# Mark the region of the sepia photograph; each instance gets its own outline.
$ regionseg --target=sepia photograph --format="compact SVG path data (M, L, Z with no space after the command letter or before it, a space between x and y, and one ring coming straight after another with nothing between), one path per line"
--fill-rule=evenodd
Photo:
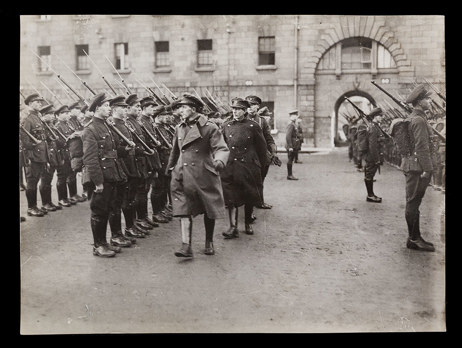
M19 19L19 233L19 335L41 335L230 333L447 333L446 214L446 16L438 14L368 15L306 14L267 14L258 14L20 14Z

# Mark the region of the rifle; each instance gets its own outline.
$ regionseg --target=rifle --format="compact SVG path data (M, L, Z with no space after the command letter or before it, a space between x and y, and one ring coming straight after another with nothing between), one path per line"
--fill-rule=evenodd
M202 99L194 88L192 88L197 97L202 104L203 106L204 111L207 113L211 113L212 111L208 106Z
M41 81L40 82L49 92L58 102L59 104L64 105L51 90Z
M63 64L64 65L74 74L87 89L91 92L93 96L97 94L89 87L87 83L80 78L76 73L61 60L62 59L58 57L58 58Z
M142 83L137 79L135 79L138 83L148 91L156 100L156 102L160 104L161 105L165 105L164 101L157 96L153 90Z
M437 90L435 86L424 78L424 80L434 91L440 98L446 102L446 100L445 96L444 96Z
M150 78L151 80L157 88L162 94L164 98L163 100L166 106L167 105L171 103L163 92L155 82L152 78L151 76Z
M128 146L135 148L136 144L131 140L126 137L113 123L106 119L105 122L108 127L120 137L123 139ZM93 121L91 120L83 127L85 127L91 123Z
M156 145L154 146L160 147L161 145L161 143L156 139L152 133L150 133L146 126L141 122L139 122L140 125L143 130L147 133L149 137L153 142Z
M155 131L156 131L164 142L166 146L170 149L172 149L172 144L169 142L158 128L159 127L154 127Z
M28 131L24 128L22 124L20 124L20 128L25 134L29 136L29 137L35 144L36 145L40 144L42 141L36 138Z
M350 98L344 97L355 109L358 113L358 114L364 121L369 128L371 125L369 121L367 119L366 114L349 99ZM373 122L372 122L381 132L386 138L391 138L391 136L382 129L377 123Z
M408 113L412 113L412 109L404 103L400 101L395 98L390 94L382 88L377 85L374 81L371 81L372 85L373 84L381 90L391 98L402 108ZM431 128L436 135L445 142L446 141L446 137L436 130L435 128L431 127Z
M220 104L225 111L228 112L232 111L230 107L222 102L220 99L220 98L217 97L217 100L214 99L212 95L208 90L206 87L206 93L210 94L209 95L215 103Z
M116 97L117 93L110 83L107 81L101 71L96 64L91 58L85 50L82 50L86 55L98 71L99 72L101 76L104 81L108 86L114 94Z
M397 104L403 109L407 112L410 113L412 112L412 108L407 105L407 104L400 100L399 100L392 95L380 86L375 83L375 81L371 81L371 83L379 89L388 96Z
M155 154L155 150L151 149L141 138L132 127L129 123L126 123L126 126L133 135L134 135L144 148L148 155L152 155Z
M108 60L108 61L119 77L121 81L123 86L124 86L128 93L128 94L132 94L132 92L128 86L125 82L125 81L121 76L118 71L114 66L107 56L105 56L106 60Z

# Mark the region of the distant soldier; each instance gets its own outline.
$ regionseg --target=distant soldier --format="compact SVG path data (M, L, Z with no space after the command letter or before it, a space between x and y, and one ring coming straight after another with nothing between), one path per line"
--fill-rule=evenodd
M407 248L425 251L434 251L435 249L433 244L424 240L421 236L420 225L420 213L419 208L427 188L431 180L431 177L436 165L433 160L430 143L433 132L426 119L425 111L430 109L430 98L431 92L426 89L424 85L418 85L407 98L406 103L412 104L414 108L412 113L408 117L408 131L410 142L410 155L403 157L402 164L403 172L406 178L406 201L405 216L408 228Z
M267 145L261 127L255 122L247 118L247 110L250 106L247 100L239 98L233 98L231 105L233 112L233 118L224 122L223 127L223 135L230 151L229 157L225 168L221 174L225 203L228 210L230 225L230 229L222 234L226 239L239 238L238 223L238 208L244 204L245 222L245 233L251 235L254 233L251 223L253 222L252 216L253 206L262 206L263 200L263 185L261 173L263 165L267 164Z
M46 137L44 126L41 120L39 111L42 106L43 99L37 94L30 94L24 101L28 108L25 112L22 126L25 130L20 130L21 141L25 156L26 190L26 196L28 204L27 215L41 217L47 213L37 207L37 188L38 182L46 176L47 172L48 159ZM26 133L27 131L33 138Z
M224 217L225 209L222 187L219 173L224 168L229 155L229 151L221 133L215 124L208 121L205 116L197 112L201 107L202 103L195 97L189 94L184 96L175 106L176 110L181 116L181 123L177 125L172 150L166 170L171 174L171 190L173 201L173 215L180 218L182 241L182 248L174 253L176 257L193 257L191 245L193 225L191 218L204 213L205 239L205 247L204 254L209 255L214 255L213 237L216 219Z
M75 175L82 171L83 144L81 138L81 134L84 128L79 119L82 115L80 103L76 102L69 106L69 118L67 122L68 126L72 129L73 133L70 137L68 141L69 153L71 160L71 168ZM81 196L76 193L73 198L79 202L86 201L86 195Z
M48 153L49 165L47 169L46 174L40 183L39 188L42 198L42 209L46 209L48 211L62 210L62 206L56 205L52 202L52 181L56 170L64 164L64 159L57 143L60 139L55 137L56 134L51 133L50 129L53 130L55 117L54 112L55 112L52 103L41 108L40 112L42 115L42 120L51 128L49 129L45 128L46 140L48 147Z
M261 99L257 96L250 95L245 98L249 103L250 107L248 110L248 117L252 120L259 124L262 129L263 135L265 139L267 146L267 155L266 162L262 164L262 181L263 185L269 169L274 157L277 155L277 147L273 138L271 134L271 130L269 125L265 118L258 114L261 104ZM264 203L256 208L266 209L270 209L273 207L269 204L262 202Z
M115 256L115 253L120 252L120 247L111 245L107 242L106 235L109 216L116 198L117 192L117 185L126 180L126 176L118 160L117 153L117 143L105 121L109 117L111 110L109 103L111 98L107 97L103 92L94 97L89 108L89 110L94 112L93 120L91 124L83 130L82 136L83 146L83 163L88 173L88 178L94 189L90 202L91 216L91 226L94 242L93 253L95 256L110 257Z
M381 203L383 198L375 196L373 188L374 182L374 177L381 163L379 143L380 131L377 127L378 127L373 121L374 118L382 114L382 108L374 108L366 117L368 121L368 125L364 124L358 130L358 148L361 158L365 159L364 181L367 191L367 196L366 201L368 202Z
M292 171L293 164L295 157L295 149L300 148L300 141L296 125L296 121L298 118L298 110L291 110L289 114L290 121L286 129L286 148L288 156L287 169L287 180L298 180L298 178L294 177Z
M301 125L302 121L300 118L297 118L296 123L296 128L298 136L299 141L299 145L300 144L298 148L294 149L294 163L302 163L298 158L299 152L301 151L301 147L304 141L303 134L303 130Z

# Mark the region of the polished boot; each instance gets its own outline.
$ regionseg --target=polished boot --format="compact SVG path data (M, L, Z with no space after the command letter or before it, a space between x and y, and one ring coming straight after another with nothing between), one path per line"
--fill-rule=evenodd
M298 178L294 177L292 173L292 164L289 164L288 162L287 167L287 171L288 173L287 180L298 180Z
M71 206L71 202L70 204L67 200L63 199L64 200L59 200L58 203L60 206L65 207L69 207Z
M367 191L367 196L366 201L369 202L380 203L382 202L382 198L375 195L373 189L373 181L371 180L364 180Z
M73 195L72 198L78 202L82 202L86 201L86 198L83 197L77 194Z
M44 209L47 211L56 211L57 209L52 205L50 204L52 203L47 203L42 207L42 211Z
M62 210L62 206L58 205L56 205L52 202L49 204L55 208L55 210Z
M157 213L152 215L152 221L156 222L157 223L167 223L169 222L168 218L167 218L160 213Z
M39 208L38 209L43 212L44 215L48 214L48 211L43 207Z
M32 216L43 217L45 215L42 210L38 209L38 208L36 205L35 207L29 208L27 211L27 215Z
M95 256L106 257L114 257L116 253L109 248L107 244L105 245L103 245L96 247L93 248L93 253Z
M253 229L251 224L245 224L245 233L249 235L253 235L254 233Z
M146 216L141 220L143 221L150 225L150 226L155 227L159 227L159 224L147 216Z
M434 252L435 250L434 246L425 241L420 237L416 238L418 239L413 240L409 238L408 239L406 244L407 248L416 250L425 251Z
M96 256L107 257L111 257L115 256L115 251L110 248L106 240L106 233L107 221L100 217L95 217L91 216L91 226L94 242L93 254Z
M232 207L227 209L230 223L230 227L229 227L228 231L222 233L226 240L227 239L239 238L238 225L238 207Z
M130 228L126 228L125 231L125 235L130 238L132 237L135 238L145 238L145 235L142 233L138 231L132 227Z
M215 221L216 220L208 218L205 213L204 216L204 223L206 235L205 238L205 245L204 254L207 255L214 255L215 253L213 242L214 229L215 225Z
M153 228L153 226L152 226L143 220L141 219L136 219L134 224L137 228L141 228L146 234L150 234L149 230L152 230Z
M175 252L174 255L178 257L193 257L193 254L191 246L192 228L192 219L189 217L184 217L180 219L181 230L182 234L182 244L181 249Z
M257 208L264 209L271 209L272 207L272 205L266 203L262 203L259 207L258 205Z

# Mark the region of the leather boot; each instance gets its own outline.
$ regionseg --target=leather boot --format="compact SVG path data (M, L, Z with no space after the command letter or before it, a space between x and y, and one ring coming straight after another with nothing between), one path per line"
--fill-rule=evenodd
M96 256L107 257L111 257L115 256L115 251L111 250L108 245L106 241L106 229L107 221L101 218L97 217L91 217L91 226L94 242L93 254Z
M287 180L298 180L298 178L294 177L292 173L292 164L287 163L289 164L287 164L287 169L288 173Z
M367 191L367 196L366 201L369 202L380 203L382 202L382 198L375 195L373 189L373 181L371 180L366 180L365 178L365 184Z
M175 256L180 257L193 257L193 254L191 246L192 228L192 219L187 217L184 217L180 219L181 230L182 234L182 245L181 249L175 252Z
M215 220L213 219L208 218L206 214L204 214L204 223L206 235L205 238L205 245L204 254L207 255L214 255L215 253L214 247L213 244L213 237L215 224Z
M254 233L253 229L251 224L245 224L245 233L249 235L253 235Z
M228 213L230 224L228 231L222 233L226 240L227 239L239 238L238 225L238 208L236 207L228 207Z
M42 217L45 215L42 211L35 206L36 207L29 208L27 211L27 215L31 216Z
M115 251L110 250L107 244L105 245L103 245L96 247L93 248L93 253L95 256L106 257L114 257L116 253Z

